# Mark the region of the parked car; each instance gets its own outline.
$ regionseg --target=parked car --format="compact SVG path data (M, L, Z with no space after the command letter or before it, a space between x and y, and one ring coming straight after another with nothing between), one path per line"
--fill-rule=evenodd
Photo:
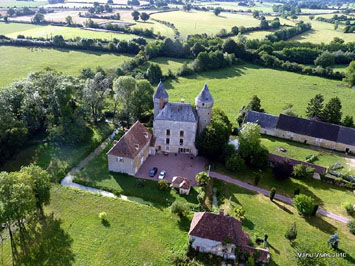
M150 170L149 175L150 177L154 177L156 174L158 170L156 167L154 167Z
M165 178L166 174L166 170L162 170L159 175L159 179L161 180Z

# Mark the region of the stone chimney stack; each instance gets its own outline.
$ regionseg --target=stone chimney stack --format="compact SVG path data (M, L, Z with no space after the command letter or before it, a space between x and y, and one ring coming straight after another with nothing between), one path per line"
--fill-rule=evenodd
M220 209L219 211L219 215L225 216L223 215L225 215L224 210L225 209Z
M181 99L181 103L184 104L185 104L185 99Z

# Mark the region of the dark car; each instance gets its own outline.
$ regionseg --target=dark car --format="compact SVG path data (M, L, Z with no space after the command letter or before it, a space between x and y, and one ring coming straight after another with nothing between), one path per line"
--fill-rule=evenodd
M149 175L150 177L154 177L158 170L155 166L154 168L151 169Z

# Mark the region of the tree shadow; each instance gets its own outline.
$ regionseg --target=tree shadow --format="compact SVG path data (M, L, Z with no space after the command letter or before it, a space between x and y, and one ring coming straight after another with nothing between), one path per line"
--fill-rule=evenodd
M317 228L323 232L328 234L330 235L335 233L337 229L336 227L319 217L318 216L314 216L312 217L308 217L304 219L311 225Z
M28 231L29 233L27 241L27 254L24 253L20 254L21 265L45 265L62 266L73 265L75 261L75 256L72 249L73 240L70 235L61 228L62 221L54 217L53 213L48 216L45 216L43 220L39 220L39 218L34 218L30 221Z
M242 221L243 226L244 226L250 230L253 230L255 226L255 225L252 221L247 218L243 218L245 219Z
M268 242L268 246L273 250L274 250L275 253L279 255L280 253L280 251L273 246Z
M350 255L352 254L347 253L347 252L340 248L338 248L337 251L339 253L344 253L347 255L343 258L346 260L352 264L350 265L355 265L355 258Z
M180 230L185 231L183 232L188 232L190 227L191 221L192 220L187 217L183 216L182 218L181 216L178 222L178 223Z
M286 207L274 200L275 201L272 201L274 204L282 210L292 215L294 214L293 212Z
M106 227L110 227L111 226L110 222L106 219L102 219L101 224L102 222L102 225Z

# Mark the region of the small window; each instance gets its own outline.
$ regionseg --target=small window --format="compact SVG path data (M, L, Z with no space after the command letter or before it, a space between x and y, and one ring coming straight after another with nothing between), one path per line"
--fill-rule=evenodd
M144 132L144 136L147 140L148 138L148 133L146 132Z
M183 144L183 139L180 139L180 146L184 145Z
M137 151L139 149L139 145L137 144L134 145L135 147Z
M202 103L202 106L206 105L204 104L206 103Z
M184 137L184 131L182 129L180 132L180 137Z
M124 159L120 157L118 157L116 158L117 162L122 163L124 162Z
M169 146L166 146L166 151L169 151Z
M307 144L307 140L304 140L304 144Z
M170 136L170 129L167 129L166 131L166 135L169 136Z
M170 138L166 138L166 144L169 145L170 143Z

